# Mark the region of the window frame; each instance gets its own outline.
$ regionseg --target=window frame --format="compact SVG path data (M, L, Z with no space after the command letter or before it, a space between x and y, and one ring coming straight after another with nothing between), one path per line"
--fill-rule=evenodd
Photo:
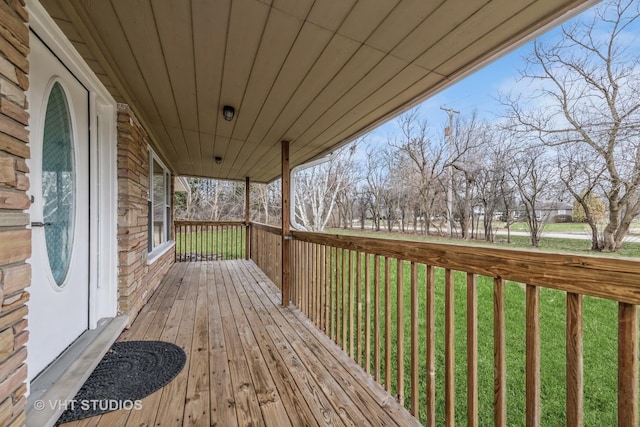
M147 230L148 236L148 263L152 262L159 256L165 252L174 243L171 239L171 197L170 193L171 189L171 172L160 158L151 147L148 147L148 186L147 190L148 222ZM156 164L161 168L163 180L162 199L158 207L154 200L154 176L158 174L155 167ZM155 222L154 213L157 208L162 211L162 220L161 241L155 245Z

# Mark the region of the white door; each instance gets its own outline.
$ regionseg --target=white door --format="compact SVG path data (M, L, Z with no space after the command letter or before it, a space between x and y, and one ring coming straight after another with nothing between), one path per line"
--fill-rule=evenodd
M32 203L30 211L32 232L32 283L30 288L29 319L30 334L28 351L29 381L36 376L53 361L83 332L88 329L89 292L89 163L88 92L39 39L31 34L29 103L30 109L30 131L31 159L29 163Z

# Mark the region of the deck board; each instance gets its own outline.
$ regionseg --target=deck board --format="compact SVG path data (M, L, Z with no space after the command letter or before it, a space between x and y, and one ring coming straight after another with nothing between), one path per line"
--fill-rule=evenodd
M120 340L165 340L181 346L187 354L187 365L170 384L142 400L142 410L120 411L64 425L69 426L111 426L115 425L196 426L214 425L227 426L377 425L394 426L419 425L418 421L393 398L295 307L284 308L280 304L280 291L252 261L237 260L193 263L176 263L130 328L121 335Z

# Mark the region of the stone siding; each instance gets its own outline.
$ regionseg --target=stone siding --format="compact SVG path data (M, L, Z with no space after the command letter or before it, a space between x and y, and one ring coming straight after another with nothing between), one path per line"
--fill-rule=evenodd
M147 133L128 106L124 104L118 104L118 254L118 271L119 281L118 285L119 311L130 315L130 323L134 320L142 307L148 300L174 261L174 250L170 250L154 261L151 265L147 265L148 243L148 212L149 156L148 148L150 141Z
M30 157L29 134L26 128L29 120L26 92L29 84L29 66L27 58L29 51L29 31L27 25L28 17L23 0L0 0L0 302L0 426L23 426L25 419L27 366L26 362L28 334L26 317L28 310L26 303L30 296L25 289L31 284L31 266L24 261L31 256L31 231L26 228L29 223L29 215L25 212L30 206L30 200L26 192L29 188L28 171L26 160Z

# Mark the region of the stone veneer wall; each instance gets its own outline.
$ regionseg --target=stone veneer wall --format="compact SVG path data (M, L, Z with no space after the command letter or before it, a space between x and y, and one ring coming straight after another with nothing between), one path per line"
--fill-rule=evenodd
M118 168L118 284L119 312L129 314L131 324L142 307L148 300L174 261L175 254L173 248L157 259L151 265L147 265L148 243L148 206L149 162L148 154L149 136L128 106L124 104L118 104L118 152L117 156Z
M23 0L0 0L0 306L0 426L23 426L25 418L27 366L26 361L28 333L26 316L29 308L25 305L30 295L25 290L31 283L31 267L24 261L31 256L31 231L25 228L29 222L29 215L24 211L30 207L30 200L26 192L29 188L26 160L30 157L28 125L27 98L29 64L27 58L29 47L28 17Z
M28 333L26 329L27 301L30 295L25 290L31 283L31 266L24 261L31 256L31 231L26 228L30 216L24 211L29 208L30 202L26 192L29 188L26 159L30 158L29 145L29 133L26 129L29 119L26 92L29 86L29 63L27 59L29 52L29 31L27 24L29 19L22 0L0 0L0 305L0 426L22 426L25 421L27 367L26 362Z

